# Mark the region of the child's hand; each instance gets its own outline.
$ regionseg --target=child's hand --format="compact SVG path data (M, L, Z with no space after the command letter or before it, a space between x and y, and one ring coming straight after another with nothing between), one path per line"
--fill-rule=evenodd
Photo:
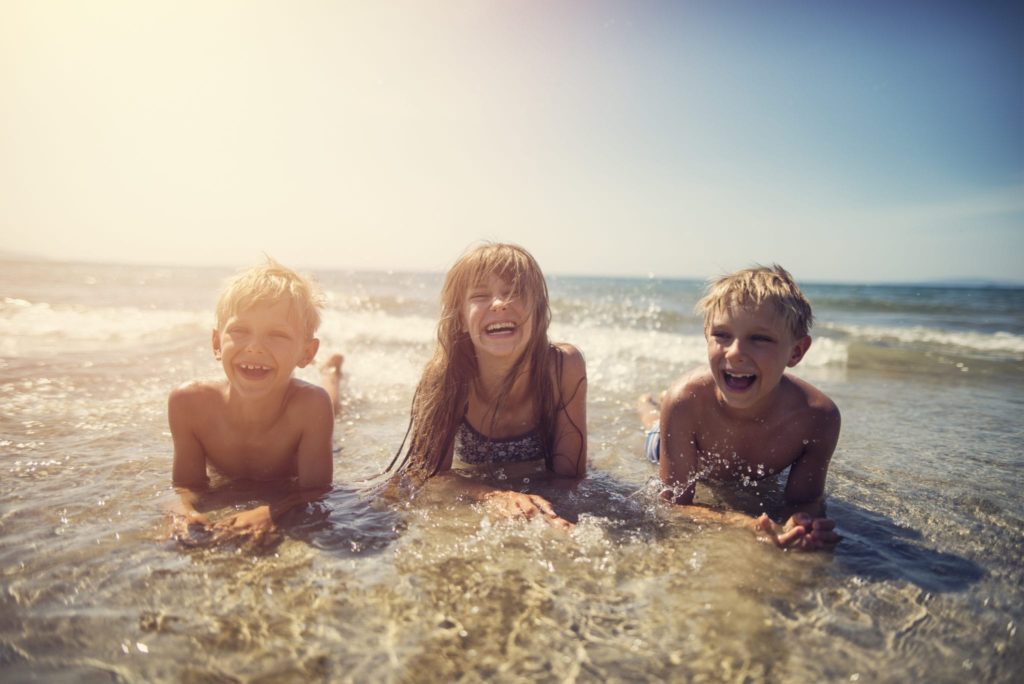
M210 521L205 515L194 510L186 512L172 512L169 521L169 537L183 546L198 546L208 541L210 534Z
M213 527L215 534L215 541L219 542L248 537L255 546L268 546L278 541L279 537L276 526L272 519L269 506L264 505L226 518L216 523Z
M805 513L797 513L790 517L784 525L775 524L766 514L762 514L755 523L755 530L764 535L780 548L786 549L790 548L806 551L814 551L832 548L839 540L839 536L834 530L835 522L827 518L813 518Z
M504 517L528 519L540 516L549 524L565 529L572 529L573 524L558 515L547 500L540 496L512 491L501 490L488 494L485 500L488 509Z

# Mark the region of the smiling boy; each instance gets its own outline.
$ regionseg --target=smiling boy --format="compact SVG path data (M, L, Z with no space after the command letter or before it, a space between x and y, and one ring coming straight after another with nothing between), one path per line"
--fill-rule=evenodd
M645 449L650 460L659 463L661 481L670 488L662 494L694 518L747 526L772 539L778 546L814 550L829 547L838 540L832 520L814 516L820 513L828 467L840 433L840 414L834 403L819 389L784 372L801 361L812 343L808 331L813 319L810 305L788 272L778 265L742 270L714 281L696 308L703 313L709 367L683 378L663 396L660 408L646 396L641 398L641 418L648 431ZM737 512L720 512L692 504L698 480L749 481L772 476L790 468L785 490L786 504L796 511L782 526L763 515L756 519Z
M309 281L270 259L238 274L227 283L217 303L217 326L212 332L212 349L226 376L216 381L192 381L172 390L168 400L168 416L174 447L172 480L181 498L174 510L172 535L184 542L192 538L190 531L212 531L216 540L247 537L258 545L273 540L276 531L275 518L285 511L316 496L330 486L333 472L332 443L334 408L327 390L292 377L293 370L311 363L320 345L314 335L320 321L320 296ZM267 481L295 481L294 493L277 504L260 506L212 524L196 507L201 492L208 484L207 467L228 478Z

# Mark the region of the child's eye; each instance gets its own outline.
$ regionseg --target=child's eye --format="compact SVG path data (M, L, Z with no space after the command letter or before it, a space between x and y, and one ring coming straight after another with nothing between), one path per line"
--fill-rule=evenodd
M754 335L751 339L756 342L769 342L769 343L774 341L772 337L761 335Z
M717 340L726 340L730 338L730 334L720 331L711 331L711 337Z
M475 292L470 294L469 299L472 301L476 301L486 299L490 296L486 293L480 292Z
M286 332L282 331L275 331L271 333L271 337L283 339L290 339L290 335Z

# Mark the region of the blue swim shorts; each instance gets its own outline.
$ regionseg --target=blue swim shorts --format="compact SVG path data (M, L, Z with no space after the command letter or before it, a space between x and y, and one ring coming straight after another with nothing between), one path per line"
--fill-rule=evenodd
M659 461L660 439L660 425L656 421L646 433L644 447L644 452L646 456L652 463L657 464Z

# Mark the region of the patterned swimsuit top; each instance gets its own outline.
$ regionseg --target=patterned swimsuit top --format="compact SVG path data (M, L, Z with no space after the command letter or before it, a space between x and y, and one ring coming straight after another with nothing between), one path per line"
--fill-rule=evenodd
M455 451L461 461L468 464L487 464L516 463L544 459L545 453L536 429L515 437L495 439L488 438L476 430L464 417L457 430L455 438Z

